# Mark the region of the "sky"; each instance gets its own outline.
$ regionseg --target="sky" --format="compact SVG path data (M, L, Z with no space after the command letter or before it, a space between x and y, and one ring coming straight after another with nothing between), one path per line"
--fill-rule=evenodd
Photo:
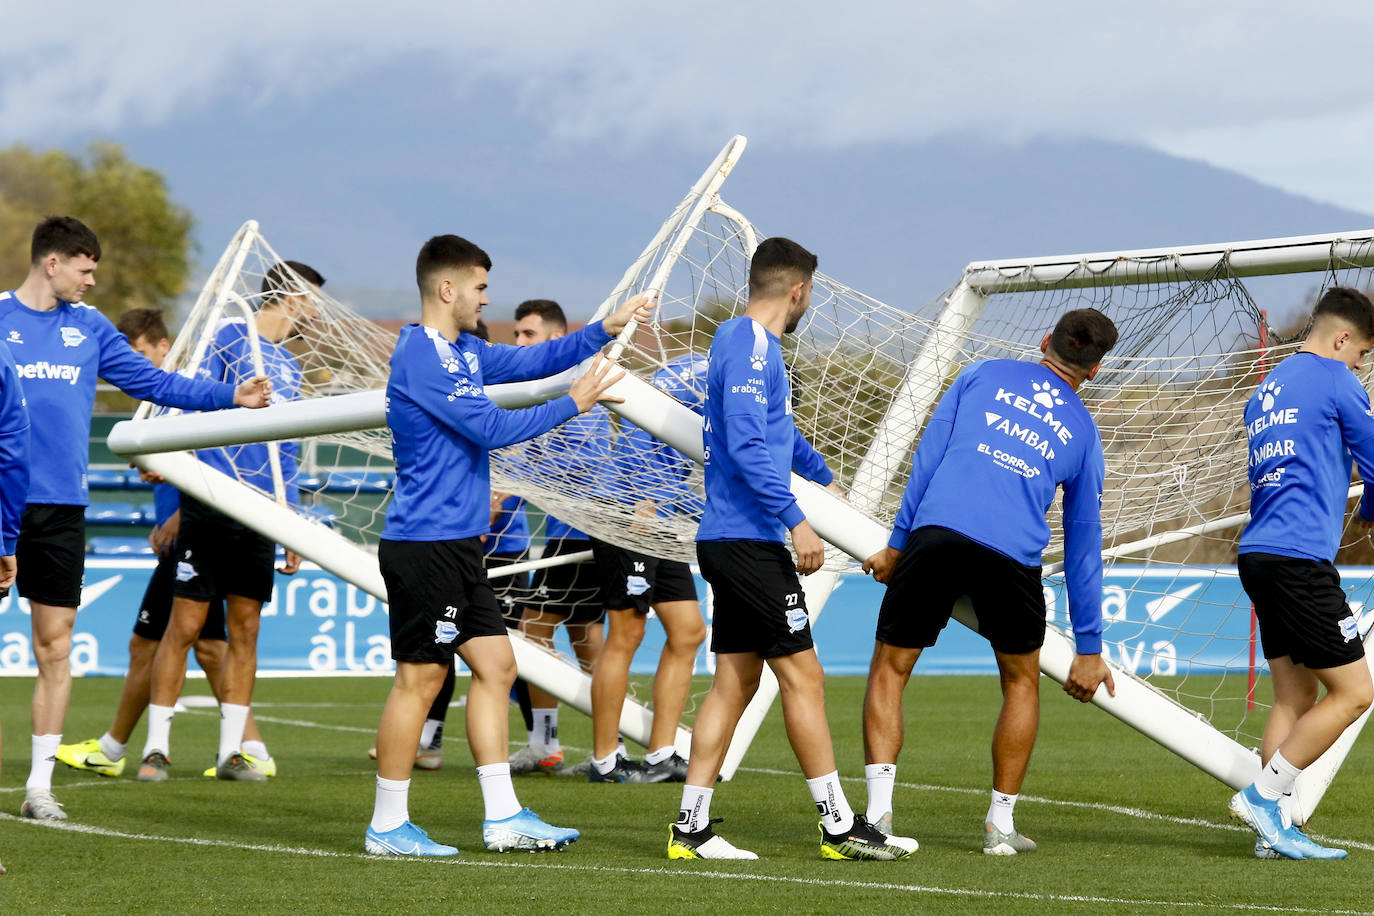
M852 151L899 150L961 136L1012 146L1050 137L1110 141L1193 159L1314 200L1374 215L1374 171L1367 167L1369 139L1374 138L1374 57L1366 49L1374 27L1374 3L1332 2L1315 7L1284 2L1156 2L1146 6L1089 2L987 0L935 3L704 0L672 6L623 1L471 3L236 0L234 4L68 0L57 18L41 4L0 4L6 63L0 74L0 144L72 148L102 137L124 144L137 160L160 169L199 221L203 255L211 258L251 204L289 208L294 233L336 229L341 217L261 175L276 164L318 200L324 188L352 194L372 233L407 241L370 246L377 256L350 257L341 277L357 286L378 286L402 267L413 236L441 224L424 206L512 236L505 262L553 285L580 272L576 266L519 254L514 229L482 223L509 198L505 224L536 221L541 180L560 201L581 193L586 207L624 206L635 231L607 240L607 264L623 264L730 135L741 132L768 154L843 158ZM239 184L232 194L212 194L214 185Z

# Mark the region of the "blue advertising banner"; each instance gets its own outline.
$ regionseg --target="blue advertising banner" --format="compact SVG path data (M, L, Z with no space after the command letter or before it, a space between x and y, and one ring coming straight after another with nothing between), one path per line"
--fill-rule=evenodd
M1139 674L1213 673L1249 667L1250 609L1233 568L1153 569L1116 567L1103 579L1104 651L1115 662ZM308 563L293 577L278 575L272 601L264 608L259 644L259 671L265 675L386 675L392 673L386 604ZM89 558L70 660L75 675L122 675L127 667L129 636L154 560L141 558ZM844 576L830 598L814 630L818 653L828 673L866 674L883 587L864 577ZM995 673L992 652L980 636L953 622L916 666L918 674ZM35 675L27 602L12 595L0 600L0 675ZM1349 568L1340 571L1356 617L1369 600L1374 568ZM632 670L652 674L663 642L662 629L651 623ZM1069 628L1063 582L1049 579L1045 591L1048 621L1058 627ZM711 673L713 661L703 646L697 665L698 673ZM705 606L706 586L698 579L698 592Z

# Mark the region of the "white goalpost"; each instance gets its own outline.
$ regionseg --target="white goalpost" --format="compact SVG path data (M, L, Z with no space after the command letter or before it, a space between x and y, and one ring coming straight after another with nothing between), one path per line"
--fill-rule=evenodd
M1037 358L1039 338L1070 308L1093 305L1112 317L1122 336L1097 377L1079 392L1101 428L1108 472L1104 500L1104 653L1113 667L1117 696L1100 691L1095 704L1236 789L1254 778L1263 708L1248 603L1234 582L1235 545L1249 503L1242 407L1266 370L1295 349L1301 327L1270 326L1267 316L1288 308L1298 320L1313 292L1334 284L1368 287L1374 259L1374 231L1349 234L974 263L947 294L913 310L893 308L818 273L809 314L783 345L792 376L797 424L825 456L850 501L794 477L793 489L817 532L832 545L823 571L805 580L813 620L837 581L885 544L928 413L958 371L976 358ZM749 257L764 234L719 195L744 147L738 136L719 154L594 314L598 319L635 292L653 291L661 305L651 326L627 329L616 347L627 373L613 391L624 399L591 442L572 424L492 454L493 484L601 539L656 556L691 561L701 488L699 416L649 382L683 357L704 353L717 326L744 308ZM379 522L378 494L362 492L331 501L331 528L262 491L214 473L181 450L269 440L303 440L309 450L362 462L355 475L390 466L381 396L391 341L341 305L321 297L321 320L298 343L309 390L295 403L197 416L141 414L111 432L110 446L376 595L374 541ZM250 222L226 251L173 353L179 367L195 368L216 322L251 303L253 279L276 258ZM1063 682L1073 656L1056 538L1046 552L1047 640L1040 659L1046 675ZM521 675L583 711L589 711L588 678L573 663L516 639ZM654 464L655 489L682 493L646 517L639 499L648 466L626 444L631 423L677 451L676 465ZM1299 783L1297 821L1311 815L1363 719ZM722 775L733 775L775 696L766 683L737 730ZM567 390L568 377L488 390L506 406L532 403ZM620 724L627 738L647 740L651 708L631 701ZM1352 590L1352 601L1374 608L1367 581ZM1363 534L1346 531L1343 550L1357 550Z

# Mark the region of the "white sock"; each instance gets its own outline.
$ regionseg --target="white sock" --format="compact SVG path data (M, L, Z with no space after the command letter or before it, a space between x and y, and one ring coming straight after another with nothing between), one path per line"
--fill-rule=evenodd
M148 732L146 742L141 757L145 759L154 751L159 751L170 758L170 728L175 708L150 704L147 709L148 719Z
M867 786L867 802L866 819L874 825L883 815L893 812L892 801L897 767L895 763L879 763L865 765L865 775Z
M127 744L116 741L107 731L99 740L101 751L107 758L113 762L123 758L127 749Z
M55 755L61 740L61 734L32 735L31 771L26 784L26 790L36 790L51 791L52 777L56 760Z
M242 744L242 750L244 754L248 755L261 760L270 759L270 755L264 741L244 741Z
M241 750L242 737L250 707L243 705L220 703L220 735L217 762L222 763Z
M696 832L708 826L710 821L710 803L715 789L684 784L678 823L678 828L685 832Z
M615 766L618 759L618 754L614 752L607 757L598 759L593 759L592 764L600 775L605 775L610 773Z
M854 815L841 787L837 771L806 781L827 832L833 834L847 833L853 827Z
M646 754L645 758L645 763L651 765L655 765L668 759L675 753L675 746L669 745Z
M408 792L410 785L410 779L400 780L391 780L377 776L376 781L376 791L371 826L374 831L385 832L395 829L408 821Z
M1014 831L1014 808L1019 795L1003 793L993 790L991 794L991 802L985 820L991 823L1000 831L1004 833L1010 833Z
M1281 752L1276 751L1272 758L1262 769L1254 784L1259 794L1264 798L1271 801L1277 801L1285 794L1291 792L1296 778L1301 771L1285 759Z
M485 809L485 820L502 820L518 814L521 808L514 791L508 762L479 766L476 769Z
M627 749L623 741L620 741L617 747L617 755L619 756L628 758L629 756Z
M442 720L430 719L426 719L423 725L419 742L419 747L425 749L431 749L435 743L436 732L442 729L443 724Z
M550 755L562 749L558 734L558 707L534 709L534 730L531 745L542 750L546 755Z

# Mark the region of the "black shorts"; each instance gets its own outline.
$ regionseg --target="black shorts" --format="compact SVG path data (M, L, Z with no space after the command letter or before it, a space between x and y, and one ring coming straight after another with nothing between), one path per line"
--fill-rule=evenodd
M716 653L755 653L766 659L800 653L814 647L805 598L792 556L783 545L775 542L747 540L698 541L696 547L702 576L712 587L713 603L711 650Z
M954 603L962 596L969 596L982 634L996 651L1007 654L1027 654L1043 646L1047 618L1040 566L1023 566L1005 555L947 528L925 526L913 531L895 567L880 609L876 633L877 641L900 648L926 648L933 645L950 618Z
M589 559L581 562L540 568L533 572L529 600L527 607L562 618L564 624L587 624L599 622L605 615L601 601L595 561ZM556 538L547 540L542 558L567 555L591 549L590 540L585 538L570 539Z
M489 581L499 603L508 629L518 629L524 609L529 603L531 573L527 571L512 575L492 578ZM527 561L529 557L527 551L516 554L499 554L491 553L483 555L485 568L490 571L505 566Z
M52 606L76 608L80 605L85 563L85 508L80 506L41 504L29 504L24 510L21 521L21 529L16 548L16 560L18 564L17 589L19 594L30 601Z
M263 602L270 602L274 580L275 543L217 510L183 494L181 505L181 523L175 555L177 559L172 587L173 596L202 602L233 595Z
M441 541L398 541L382 539L379 546L379 566L387 589L392 658L399 662L432 662L451 665L455 650L472 638L507 634L500 606L483 567L482 545L478 537Z
M1264 657L1269 660L1286 656L1294 663L1313 669L1335 668L1362 659L1365 655L1363 643L1356 630L1356 618L1349 607L1336 567L1328 562L1261 553L1241 553L1238 558L1238 570L1243 588L1254 604Z
M689 567L686 563L658 558L631 551L610 543L592 539L600 586L601 605L608 610L634 609L639 615L647 615L651 606L663 602L697 600L696 586Z
M172 588L175 571L179 562L179 550L174 547L169 553L161 557L150 578L143 596L133 629L135 635L154 641L161 641L170 617L173 599ZM210 601L206 618L199 639L227 640L224 603L221 597Z

